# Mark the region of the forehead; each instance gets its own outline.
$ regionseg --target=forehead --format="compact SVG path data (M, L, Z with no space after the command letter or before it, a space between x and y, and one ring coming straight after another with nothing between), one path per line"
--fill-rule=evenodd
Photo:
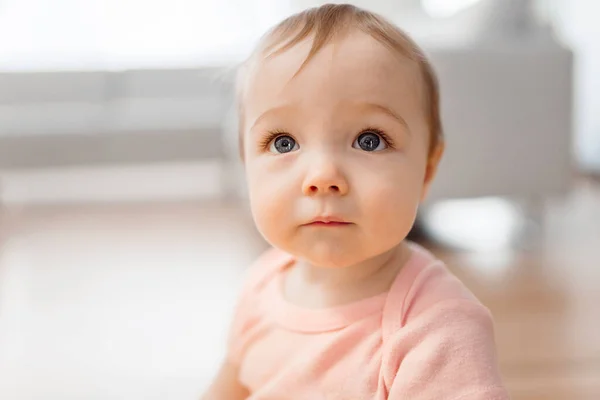
M249 119L269 108L291 103L315 106L319 104L325 107L337 102L361 100L383 103L389 106L393 104L401 108L410 107L411 103L420 103L421 93L421 80L418 65L413 61L391 50L367 34L360 32L353 32L343 38L332 41L326 45L300 70L309 53L312 43L312 38L304 41L284 52L273 56L259 59L249 68L244 94L243 104Z

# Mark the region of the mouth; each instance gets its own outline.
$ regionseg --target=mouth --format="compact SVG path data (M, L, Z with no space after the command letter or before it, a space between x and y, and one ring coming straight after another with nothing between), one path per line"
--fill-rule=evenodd
M310 226L333 227L338 227L352 225L352 223L344 220L340 218L332 217L319 217L304 225L306 226Z

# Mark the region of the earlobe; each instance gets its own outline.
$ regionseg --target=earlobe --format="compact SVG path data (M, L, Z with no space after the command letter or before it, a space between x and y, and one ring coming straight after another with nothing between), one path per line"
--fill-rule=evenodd
M424 182L421 197L421 202L423 202L427 196L430 186L434 179L436 175L438 166L441 159L443 155L445 148L445 143L441 140L436 146L429 156L426 169L424 178Z

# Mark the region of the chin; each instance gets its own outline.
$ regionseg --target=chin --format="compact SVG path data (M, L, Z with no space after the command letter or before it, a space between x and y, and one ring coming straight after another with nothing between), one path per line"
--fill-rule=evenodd
M350 252L348 249L353 247L342 246L324 243L316 243L309 246L303 247L294 252L296 255L311 263L312 265L324 268L343 268L348 267L356 263L363 258L355 251Z

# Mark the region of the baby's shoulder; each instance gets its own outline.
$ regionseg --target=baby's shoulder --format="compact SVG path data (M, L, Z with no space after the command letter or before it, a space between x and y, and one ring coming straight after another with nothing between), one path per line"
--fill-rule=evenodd
M405 267L401 270L392 287L385 305L384 314L385 319L391 320L392 331L405 325L411 320L435 308L453 306L459 307L465 306L486 309L463 282L458 279L448 268L444 262L436 257L431 252L416 244L410 243L412 254Z
M268 282L290 262L294 259L291 255L276 248L271 247L260 254L252 264L246 269L243 284L243 292L256 292L261 290Z

